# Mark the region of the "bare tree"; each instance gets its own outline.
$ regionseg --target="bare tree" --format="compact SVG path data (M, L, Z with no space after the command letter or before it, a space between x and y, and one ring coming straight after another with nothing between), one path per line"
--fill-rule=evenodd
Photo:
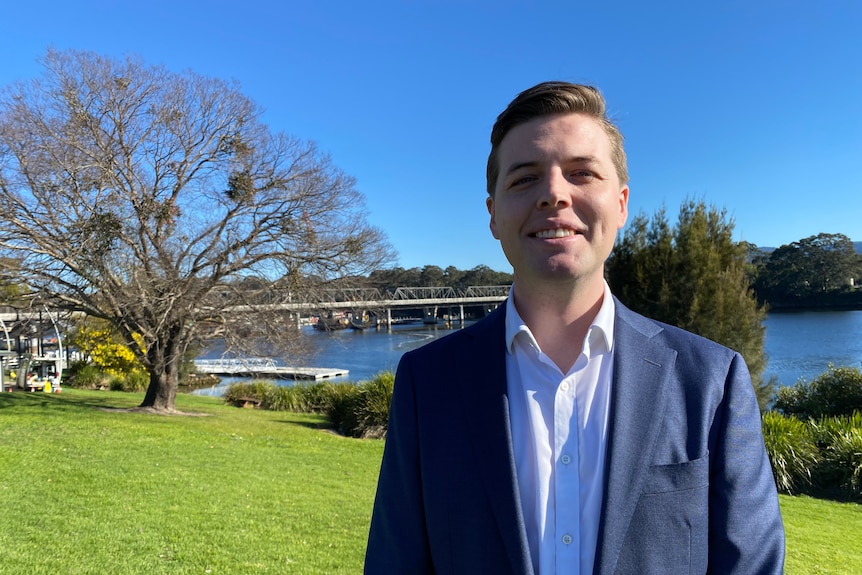
M291 333L277 328L286 317L278 309L281 295L302 291L305 278L329 279L361 275L388 263L394 255L382 232L366 223L363 199L352 181L311 143L271 131L260 122L261 109L241 93L235 84L187 72L180 74L142 64L137 58L111 59L87 52L49 50L43 59L43 76L5 88L0 97L0 262L37 296L60 308L110 320L152 376L142 407L173 411L180 364L187 348L199 338L232 331L229 324L253 326L253 339ZM264 299L260 293L277 282L282 288ZM256 290L238 289L252 277L257 279ZM209 328L221 324L221 332Z

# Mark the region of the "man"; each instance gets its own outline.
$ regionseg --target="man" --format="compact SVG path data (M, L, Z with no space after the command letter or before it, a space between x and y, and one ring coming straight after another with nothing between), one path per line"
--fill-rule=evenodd
M761 436L759 412L747 368L739 354L704 339L633 313L614 298L604 280L604 263L628 214L629 187L621 134L606 116L604 98L592 87L548 81L521 93L496 120L487 170L490 227L515 271L508 303L475 325L405 355L399 364L366 559L366 574L515 574L782 573L785 538L773 478Z

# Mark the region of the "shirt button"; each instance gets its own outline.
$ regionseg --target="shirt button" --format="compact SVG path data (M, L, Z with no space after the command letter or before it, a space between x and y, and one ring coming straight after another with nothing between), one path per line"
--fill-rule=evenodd
M565 545L569 545L573 542L573 538L570 534L566 534L562 536L562 541Z
M561 462L565 465L567 465L571 463L571 457L568 455L563 455L561 458Z
M566 382L562 382L564 383L561 383L560 387L563 391L567 391L569 388L569 384Z

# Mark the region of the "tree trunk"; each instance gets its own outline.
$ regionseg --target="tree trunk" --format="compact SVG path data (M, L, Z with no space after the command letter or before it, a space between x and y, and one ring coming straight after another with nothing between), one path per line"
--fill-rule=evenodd
M153 369L150 372L150 383L143 401L140 407L145 407L154 409L158 411L174 411L176 394L178 386L178 375L176 371L169 371L165 369L157 371Z
M165 339L158 339L147 351L147 367L150 374L150 383L143 401L140 407L153 409L159 411L175 411L175 401L179 380L179 370L183 356L184 347L181 343L182 326L178 325L166 330Z

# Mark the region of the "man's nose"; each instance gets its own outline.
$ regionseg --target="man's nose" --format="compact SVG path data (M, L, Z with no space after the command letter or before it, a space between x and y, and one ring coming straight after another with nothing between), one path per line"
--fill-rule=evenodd
M568 181L560 171L552 170L546 177L544 183L541 187L537 204L539 208L563 208L568 207L571 203L571 198Z

